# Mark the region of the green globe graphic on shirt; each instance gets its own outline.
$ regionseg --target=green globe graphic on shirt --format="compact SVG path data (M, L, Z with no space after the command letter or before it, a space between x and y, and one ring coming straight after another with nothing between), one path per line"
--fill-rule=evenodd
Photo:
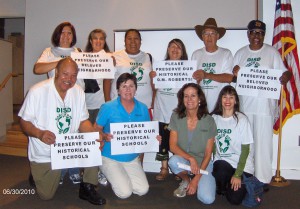
M229 148L231 139L227 134L225 138L219 135L218 137L217 135L217 139L219 146L221 154L222 153L226 153Z
M135 67L133 67L130 69L131 73L132 74L137 78L137 82L141 81L143 79L144 69L141 67L133 66Z
M253 67L257 68L261 66L260 65L261 57L253 57L251 58L247 58L246 68L247 67Z
M70 115L66 114L59 114L56 119L56 125L59 131L59 134L64 134L68 132L70 128L72 117Z
M259 62L253 61L251 63L250 61L247 65L246 63L246 67L253 67L257 68L261 66L260 65Z
M215 74L215 70L212 68L208 68L203 70L207 73ZM210 79L203 79L203 83L204 85L208 85L213 81Z

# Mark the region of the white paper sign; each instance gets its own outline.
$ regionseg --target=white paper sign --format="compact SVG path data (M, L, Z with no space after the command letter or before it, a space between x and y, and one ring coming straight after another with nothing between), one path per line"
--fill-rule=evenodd
M236 90L239 95L243 95L264 98L279 99L281 86L279 79L282 75L282 71L280 70L274 69L254 68L246 67L242 67L244 68L240 68L237 79Z
M60 135L56 135L56 143L51 145L51 165L53 170L58 169L78 167L90 167L102 165L102 161L101 152L99 148L100 147L100 143L96 141L99 137L99 132L92 132L90 133L79 133Z
M113 139L111 141L111 155L124 154L138 153L151 152L159 152L159 142L156 138L158 134L159 136L158 121L152 121L150 122L145 122L123 123L111 123L110 126L111 134L113 135Z
M188 165L178 162L177 163L178 167L188 171L191 171L191 167ZM204 170L200 169L199 172L199 174L203 174L208 175L208 171L206 170Z
M77 63L79 70L77 78L80 79L97 79L101 78L114 79L115 70L112 57L109 55L103 50L99 51L101 52L95 53L73 52L71 52L71 58Z
M170 61L158 61L154 62L153 66L153 70L156 71L156 77L152 78L155 85L155 88L181 88L184 84L189 83L196 83L196 80L192 78L193 73L196 71L196 62L195 60L191 61L182 60L174 61L168 60Z

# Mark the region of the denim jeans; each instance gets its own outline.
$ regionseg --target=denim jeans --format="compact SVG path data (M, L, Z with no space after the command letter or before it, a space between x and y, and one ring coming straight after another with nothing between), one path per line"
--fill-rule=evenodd
M69 176L71 176L75 174L80 174L80 172L79 168L70 168L68 169L62 169L61 172L61 177L64 178L64 177L68 170L69 173Z
M198 200L205 204L211 204L213 203L215 199L216 189L216 185L215 180L211 173L213 169L213 163L214 162L210 161L206 169L208 171L208 175L202 175L199 181L197 191L197 196ZM173 155L169 160L168 164L170 168L174 174L177 174L185 170L178 167L177 163L179 162L190 166L190 162L182 157L177 155Z

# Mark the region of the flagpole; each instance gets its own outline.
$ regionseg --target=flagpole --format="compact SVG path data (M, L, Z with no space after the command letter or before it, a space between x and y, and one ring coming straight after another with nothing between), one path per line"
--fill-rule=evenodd
M283 85L281 85L280 104L280 112L279 125L278 144L277 163L277 167L276 171L275 176L273 176L271 181L270 184L271 186L282 187L290 185L290 182L280 175L280 169L281 151L282 133L282 118L283 102L284 96L283 98L284 90ZM281 56L282 54L282 60L284 60L284 43L282 43L282 51Z

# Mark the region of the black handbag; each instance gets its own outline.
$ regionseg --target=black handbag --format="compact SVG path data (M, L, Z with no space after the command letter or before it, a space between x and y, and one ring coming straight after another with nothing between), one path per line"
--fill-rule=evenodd
M95 93L100 90L98 83L96 79L84 79L85 87L85 93Z

